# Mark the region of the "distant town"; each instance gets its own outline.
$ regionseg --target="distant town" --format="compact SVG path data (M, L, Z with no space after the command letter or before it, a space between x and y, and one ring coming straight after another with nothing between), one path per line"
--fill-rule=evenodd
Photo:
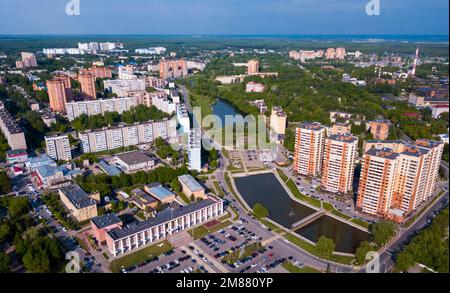
M365 273L373 262L378 262L380 272L448 272L448 213L449 107L448 44L385 42L322 42L271 40L260 44L257 40L231 41L172 41L92 39L86 42L75 38L62 43L46 39L31 43L24 39L18 51L11 40L0 43L0 189L0 272L47 272L139 273ZM251 146L250 116L264 118L269 148ZM209 114L220 122L220 133L230 125L235 132L230 143L210 136ZM79 255L79 264L69 267L66 256L70 252ZM246 125L239 134L238 120L244 116ZM436 233L432 240L421 237L422 233ZM434 252L418 250L428 246L437 248ZM204 141L212 142L213 148L205 148Z

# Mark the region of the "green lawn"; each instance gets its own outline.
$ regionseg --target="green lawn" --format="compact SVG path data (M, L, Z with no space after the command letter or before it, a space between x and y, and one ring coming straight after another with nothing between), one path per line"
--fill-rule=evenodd
M137 251L116 259L111 262L110 268L112 272L119 272L123 267L127 268L133 265L136 265L148 259L153 257L158 256L168 251L173 248L171 244L165 239L163 242L146 247Z
M329 256L323 255L318 251L317 250L315 246L293 235L294 234L287 233L287 234L283 236L289 241L299 247L307 251L312 254L317 256L321 258L336 262L345 264L350 265L354 259L355 258L347 256L333 255Z
M358 219L354 218L356 219L353 219L350 221L356 224L366 228L369 229L370 225L371 224L362 220Z
M284 182L287 182L289 179L282 170L277 168L276 170L278 174Z
M214 188L220 197L223 198L225 196L221 188L220 187L219 183L215 180L213 182Z
M200 226L192 229L187 232L195 239L198 239L207 235L211 233L213 233L223 228L227 227L232 224L232 222L228 220L227 221L219 223L219 224L209 229L207 228L203 225Z
M295 197L303 201L307 202L316 207L320 208L321 206L320 201L309 197L302 194L298 189L295 183L290 178L286 183L287 186Z
M282 264L283 269L284 268L291 273L321 273L321 271L315 269L310 267L305 266L301 268L298 267L289 262L285 262L287 263Z

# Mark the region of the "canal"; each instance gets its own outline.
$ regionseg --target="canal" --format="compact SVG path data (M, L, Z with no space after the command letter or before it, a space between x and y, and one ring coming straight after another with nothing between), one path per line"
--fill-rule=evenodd
M307 206L292 200L274 174L269 173L234 178L238 191L251 208L255 203L260 203L270 210L269 218L283 226L289 229L292 224L302 219L315 212L315 210ZM336 247L335 251L347 253L354 253L361 241L369 240L369 234L363 231L326 215L295 231L294 232L314 242L315 242L323 235L334 240Z

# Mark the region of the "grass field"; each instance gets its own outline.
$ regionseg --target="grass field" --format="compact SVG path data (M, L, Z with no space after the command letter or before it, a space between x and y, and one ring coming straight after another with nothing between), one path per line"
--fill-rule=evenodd
M354 259L353 257L336 255L327 256L322 254L318 251L317 250L315 246L297 237L292 234L286 233L285 238L292 243L301 248L307 251L312 254L317 256L323 259L325 259L339 263L350 265Z
M146 260L162 254L168 251L173 248L171 244L165 239L163 242L146 247L137 251L116 259L111 262L110 268L112 272L119 272L123 267L127 268L133 265L136 265Z
M291 273L321 273L321 271L315 269L310 267L305 266L301 268L298 267L289 262L285 262L287 263L282 264L282 267L289 271Z
M207 235L215 232L232 224L232 222L228 220L224 222L221 222L217 225L211 228L208 228L203 225L192 229L187 232L195 239L198 239Z

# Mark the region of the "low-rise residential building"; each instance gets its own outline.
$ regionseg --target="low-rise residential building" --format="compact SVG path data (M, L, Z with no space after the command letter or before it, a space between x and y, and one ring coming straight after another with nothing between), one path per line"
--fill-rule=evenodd
M60 188L58 191L61 200L72 216L79 221L83 221L88 220L92 218L97 217L97 204L96 200L92 199L81 187L75 184L73 184L68 186Z
M178 180L180 183L182 187L182 191L189 199L192 195L195 199L202 198L200 199L204 199L206 198L205 189L202 185L197 182L192 176L188 174L183 174L185 175L178 176Z
M138 151L133 151L122 153L116 155L116 163L122 167L125 172L133 172L141 170L147 170L153 168L155 165L155 159L146 154L144 151L136 150Z

